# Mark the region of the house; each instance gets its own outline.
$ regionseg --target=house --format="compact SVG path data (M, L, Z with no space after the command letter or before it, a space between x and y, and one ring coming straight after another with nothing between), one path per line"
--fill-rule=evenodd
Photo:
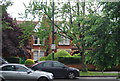
M46 56L51 53L52 53L51 47L52 41L52 36L50 33L47 39L47 40L42 39L42 42L40 38L34 35L33 34L30 40L30 42L32 46L31 45L32 50L31 51L33 52L32 59L36 61L37 59L38 61L40 57L42 57ZM55 48L56 48L55 51L56 52L60 50L65 50L71 54L71 55L74 54L78 53L77 48L72 44L72 40L69 39L62 36L61 35L61 39L62 40L58 41L56 35L55 37L56 42L57 40L57 44ZM48 21L46 17L44 16L43 15L42 22L44 25L44 26L49 28L49 24L47 23ZM39 31L37 29L42 26L41 23L35 22L33 22L37 25L34 27L34 32L35 32ZM17 24L23 24L21 23L25 21L17 21Z
M42 43L40 40L41 40L39 37L35 36L33 36L33 47L32 52L33 50L33 56L34 60L39 60L40 57L42 57L46 56L51 53L52 53L51 47L52 43L52 34L48 34L50 35L48 37L46 41L45 39ZM76 50L78 49L72 44L72 40L69 39L62 36L61 35L61 39L60 42L55 34L54 40L55 38L55 43L57 43L55 47L55 50L54 51L56 52L60 50L64 50L71 54L72 55L73 54L80 53ZM43 22L42 23L46 26L44 27L49 27L48 22L49 22L45 16L43 16L42 20ZM39 23L38 23L35 28L36 30L37 33L37 28L41 27L42 25ZM55 30L56 32L56 29Z

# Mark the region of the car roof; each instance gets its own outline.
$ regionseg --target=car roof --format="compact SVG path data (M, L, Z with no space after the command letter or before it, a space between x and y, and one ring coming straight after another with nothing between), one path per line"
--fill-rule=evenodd
M8 64L4 64L0 66L0 67L10 65L16 65L25 66L22 64L18 64L10 63Z
M59 62L57 61L48 60L46 61L39 61L32 66L33 67L41 63L46 62Z

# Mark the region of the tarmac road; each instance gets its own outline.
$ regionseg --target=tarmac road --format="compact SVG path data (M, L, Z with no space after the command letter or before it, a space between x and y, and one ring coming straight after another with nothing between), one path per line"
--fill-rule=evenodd
M75 79L55 79L52 81L120 81L120 80L116 79L116 77L79 77Z

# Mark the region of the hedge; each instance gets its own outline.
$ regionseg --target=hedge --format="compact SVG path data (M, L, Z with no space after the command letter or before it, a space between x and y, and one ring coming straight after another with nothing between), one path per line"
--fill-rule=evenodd
M82 63L81 58L82 57L58 57L58 61L63 63L66 64L81 64Z
M17 57L8 57L10 58L5 58L5 60L6 60L10 63L21 63L21 58Z

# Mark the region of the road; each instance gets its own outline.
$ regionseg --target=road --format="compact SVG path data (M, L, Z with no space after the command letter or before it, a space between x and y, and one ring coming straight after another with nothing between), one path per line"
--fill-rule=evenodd
M114 79L115 78L112 79L108 79L110 78L105 79L101 78L102 79L98 78L100 79L94 78L96 79L91 78L93 79L85 78L87 79L83 78L78 78L74 79L70 80L72 79L55 79L52 81L120 81L120 80Z

